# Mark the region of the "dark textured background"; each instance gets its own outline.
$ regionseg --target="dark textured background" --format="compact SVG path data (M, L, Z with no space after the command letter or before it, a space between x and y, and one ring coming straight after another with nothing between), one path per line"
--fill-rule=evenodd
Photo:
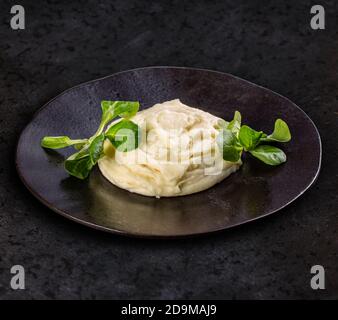
M320 1L326 10L326 30L313 31L310 27L310 7L316 2L310 1L152 1L18 1L26 8L26 31L12 31L9 26L11 1L1 1L0 8L0 249L0 298L85 298L273 298L338 298L338 197L337 142L338 118L338 28L338 8L334 1ZM20 132L36 110L55 95L76 84L122 70L151 65L172 65L208 68L231 73L272 89L288 97L303 108L317 125L323 139L323 163L319 180L306 194L281 213L247 225L214 235L186 240L158 241L124 238L92 230L69 221L47 209L28 193L17 177L14 165L15 146ZM10 275L9 270L13 264L22 264L26 269L26 291L14 291L9 288ZM321 263L326 269L326 291L313 291L310 287L310 266Z

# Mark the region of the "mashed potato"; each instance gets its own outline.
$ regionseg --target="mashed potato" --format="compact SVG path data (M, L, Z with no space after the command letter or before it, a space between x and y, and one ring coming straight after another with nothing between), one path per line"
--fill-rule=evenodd
M140 145L137 149L127 152L120 152L114 149L109 141L105 141L105 156L99 160L99 167L102 173L110 182L119 187L136 193L148 196L165 197L180 196L195 193L209 188L221 181L239 168L242 162L235 163L224 161L215 141L218 134L218 124L219 118L201 110L187 106L177 99L158 104L137 114L132 120L140 126L142 132Z

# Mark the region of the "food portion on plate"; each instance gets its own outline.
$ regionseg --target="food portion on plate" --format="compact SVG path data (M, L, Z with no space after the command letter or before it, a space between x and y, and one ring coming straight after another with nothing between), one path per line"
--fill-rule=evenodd
M269 135L241 124L241 114L236 110L233 119L229 122L202 110L185 105L178 99L157 104L152 107L139 112L139 102L131 101L101 101L102 115L100 124L95 134L91 138L73 140L66 136L52 137L44 137L41 142L41 147L55 149L72 146L78 151L65 160L65 168L69 174L81 179L87 178L93 167L98 163L101 172L111 183L129 191L148 196L163 197L181 196L201 191L209 188L221 181L240 168L242 163L241 158L243 152L247 152L256 158L269 165L278 165L286 162L286 154L280 149L270 144L274 142L288 142L292 138L287 124L281 119L276 120L273 132Z
M240 167L242 161L238 158L235 162L224 161L216 141L220 128L219 122L221 119L199 109L189 107L177 99L154 105L155 106L139 112L132 120L140 127L141 136L140 143L137 148L129 152L117 152L109 141L105 142L104 156L98 162L100 170L105 177L114 184L124 189L148 196L166 197L186 195L207 189L225 178Z

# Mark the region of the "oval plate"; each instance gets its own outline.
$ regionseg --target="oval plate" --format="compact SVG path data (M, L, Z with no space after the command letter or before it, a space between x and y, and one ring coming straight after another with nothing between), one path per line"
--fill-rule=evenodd
M31 193L52 210L72 220L94 228L119 234L149 237L174 237L200 234L218 231L254 220L273 213L283 208L304 193L315 180L319 173L321 161L321 143L319 134L313 122L302 110L289 100L269 90L228 74L207 70L171 67L149 67L122 72L74 87L59 95L41 108L24 130L18 142L16 158L17 170L22 180ZM90 136L97 129L101 114L100 105L101 100L140 100L142 110L155 104L177 98L187 105L199 108L225 119L232 119L235 109L242 113L244 123L267 132L271 132L276 118L283 118L289 125L292 135L292 141L282 146L288 157L288 162L278 167L269 167L250 157L246 158L240 170L212 188L189 196L157 199L134 194L116 187L107 181L96 168L87 180L81 181L68 175L63 168L63 161L73 150L47 151L40 147L40 141L43 136L67 135L74 138Z

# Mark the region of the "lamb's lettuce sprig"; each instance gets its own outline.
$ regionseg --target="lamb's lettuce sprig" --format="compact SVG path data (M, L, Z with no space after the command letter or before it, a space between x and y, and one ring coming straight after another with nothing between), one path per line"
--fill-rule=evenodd
M274 129L272 133L268 135L261 131L257 131L246 125L241 125L241 114L236 110L233 120L228 123L224 121L219 121L220 132L217 138L217 144L222 151L224 160L232 162L238 162L241 158L243 152L248 152L253 156L265 163L274 166L284 163L287 159L285 153L280 149L269 144L265 144L263 143L276 142L281 142L283 143L291 141L291 134L287 124L281 119L277 119L275 122Z
M120 151L125 152L130 151L138 147L140 136L140 129L138 125L130 120L139 110L139 102L129 101L102 101L101 104L102 115L100 124L95 134L87 139L72 139L67 136L60 136L54 137L46 136L41 141L42 148L57 149L72 146L78 151L66 159L64 165L67 172L71 175L81 179L86 179L92 169L104 154L104 143L107 138L114 147ZM106 129L109 124L117 117L123 118Z

